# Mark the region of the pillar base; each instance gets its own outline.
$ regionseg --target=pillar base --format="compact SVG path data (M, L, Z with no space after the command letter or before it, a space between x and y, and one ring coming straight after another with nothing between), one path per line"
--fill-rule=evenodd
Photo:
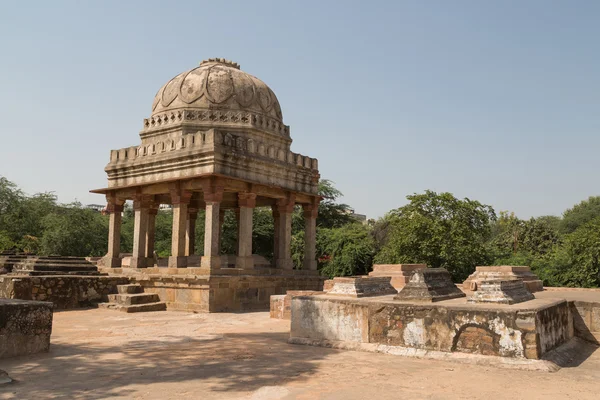
M292 259L277 259L275 264L276 268L291 270L293 269L293 263Z
M303 270L312 270L316 271L317 269L317 261L315 260L311 260L305 259L303 263Z
M248 256L244 257L237 256L236 259L236 268L249 269L253 269L254 267L254 260L252 256Z
M122 266L121 259L117 257L104 257L102 261L102 262L105 267L114 268L119 268Z
M216 269L222 268L221 267L221 257L219 256L203 256L202 255L200 264L201 268Z
M185 256L169 256L168 259L168 267L173 268L179 268L186 267L187 265L187 257Z
M130 268L145 268L149 266L152 262L151 260L145 257L132 257L130 261Z

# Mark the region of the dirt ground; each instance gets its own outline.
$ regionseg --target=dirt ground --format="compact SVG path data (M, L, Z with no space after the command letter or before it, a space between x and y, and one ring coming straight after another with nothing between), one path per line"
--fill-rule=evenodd
M0 387L0 399L44 399L48 398L91 399L329 399L598 399L600 388L600 352L590 346L590 352L573 360L572 365L555 373L521 371L429 360L410 359L391 355L337 350L286 344L290 322L270 319L267 312L238 314L201 314L170 312L127 314L101 309L55 312L51 349L49 353L0 360L0 366L17 382Z

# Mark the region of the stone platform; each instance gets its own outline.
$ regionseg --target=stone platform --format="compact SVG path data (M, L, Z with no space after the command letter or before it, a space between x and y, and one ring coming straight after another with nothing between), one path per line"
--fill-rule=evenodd
M274 295L270 297L270 318L289 320L291 319L291 301L294 296L301 296L323 294L326 292L320 291L296 291L289 291L284 295Z
M358 299L346 298L326 294L317 296L297 296L292 299L290 343L329 345L343 343L348 346L365 345L382 346L400 353L415 351L430 351L504 357L519 359L537 360L556 347L566 343L574 336L569 304L566 300L554 299L538 299L516 305L480 304L467 303L466 299L460 298L429 304L394 300L394 296L382 296Z
M5 270L15 275L45 276L50 275L100 275L96 266L85 258L81 257L51 256L13 255L0 259L0 265L3 265Z
M409 282L411 276L415 271L427 268L427 264L375 264L372 271L369 273L369 277L382 277L387 276L391 277L391 283L394 288L399 291L401 289Z
M16 356L48 351L50 344L50 337L52 329L53 309L52 303L46 302L17 300L0 298L0 359Z
M28 300L47 301L54 303L54 309L71 309L83 307L88 307L107 300L109 294L117 293L117 285L129 283L129 279L125 277L61 275L35 276L13 274L0 276L0 298Z
M327 292L331 295L335 295L348 296L357 298L361 297L376 296L397 293L396 289L390 284L391 278L389 277L359 277L334 277L332 286Z
M412 275L409 281L398 293L395 297L396 300L423 302L435 302L467 296L452 282L451 276L448 271L443 268L427 268L416 270Z
M543 290L543 283L536 275L532 273L530 267L526 266L477 266L476 271L467 278L463 283L463 287L465 290L476 291L481 283L484 281L493 280L511 280L518 279L523 281L527 289L532 293Z
M514 304L532 300L535 298L533 294L528 291L523 281L519 280L496 280L492 281L485 281L481 282L477 290L469 297L468 301L472 303L485 303L508 304Z
M162 302L166 303L168 310L206 312L228 312L262 310L270 310L270 297L274 295L285 295L288 291L299 290L318 291L322 290L324 278L320 277L317 271L298 270L274 268L256 268L252 269L230 268L211 269L203 268L170 268L153 267L149 268L102 268L101 272L110 272L111 276L125 278L143 287L144 292L157 294Z

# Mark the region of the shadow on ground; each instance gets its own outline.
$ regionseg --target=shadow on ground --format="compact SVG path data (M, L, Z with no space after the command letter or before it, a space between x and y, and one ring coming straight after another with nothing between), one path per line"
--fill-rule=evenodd
M141 385L153 383L183 382L191 380L202 381L214 392L249 392L267 386L281 385L292 380L301 381L317 371L317 362L336 350L290 345L286 343L288 333L229 333L222 335L201 334L194 338L161 336L158 340L132 340L116 346L101 346L74 344L52 344L50 353L11 359L7 370L13 377L17 375L22 379L0 390L0 395L4 389L13 392L14 398L40 398L101 399L113 397L126 397L133 392L127 385ZM24 380L35 384L26 386Z

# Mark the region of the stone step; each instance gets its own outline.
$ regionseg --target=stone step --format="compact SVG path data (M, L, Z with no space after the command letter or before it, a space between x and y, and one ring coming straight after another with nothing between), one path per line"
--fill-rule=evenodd
M115 310L128 313L139 312L162 311L166 311L166 303L162 302L156 302L154 303L143 304L129 305L124 305L112 303L100 303L98 307Z
M65 270L63 271L77 270L97 271L97 267L93 265L89 264L85 265L65 264L28 264L19 264L14 264L14 268L22 270L41 271L52 271Z
M81 271L77 270L69 271L37 271L25 270L13 269L11 273L13 275L41 276L67 275L88 276L107 276L109 273L103 273L96 271Z
M129 294L142 293L143 291L141 285L137 284L129 284L127 285L117 285L117 290L119 294Z
M115 303L121 305L137 305L153 303L160 302L160 298L157 294L149 293L137 293L135 294L112 294L108 295L108 299L110 303Z

